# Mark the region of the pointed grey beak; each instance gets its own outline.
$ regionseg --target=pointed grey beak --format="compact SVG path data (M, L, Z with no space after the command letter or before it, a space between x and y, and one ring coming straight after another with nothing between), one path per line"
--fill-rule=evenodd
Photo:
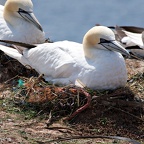
M127 56L130 56L129 52L121 45L120 44L119 42L115 40L111 41L109 41L102 39L102 41L98 44L100 44L105 47L105 48L109 50L118 52Z
M40 30L43 31L43 30L40 24L33 13L31 12L29 12L19 8L19 11L18 12L22 18L23 18L34 25L35 26Z

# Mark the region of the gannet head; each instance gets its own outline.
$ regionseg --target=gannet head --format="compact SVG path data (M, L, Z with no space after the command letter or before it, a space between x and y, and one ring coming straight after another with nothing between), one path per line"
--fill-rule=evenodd
M129 52L123 47L115 40L115 36L112 30L107 27L103 26L96 26L92 28L85 34L85 35L83 39L83 46L85 54L86 57L91 58L93 57L93 49L97 49L95 48L106 50L114 51L119 52L125 55L129 55Z
M6 21L10 23L10 24L14 26L14 23L15 25L17 19L23 19L31 23L35 26L40 30L43 31L43 30L40 24L33 13L33 5L31 0L7 0L4 7L4 13L3 15Z

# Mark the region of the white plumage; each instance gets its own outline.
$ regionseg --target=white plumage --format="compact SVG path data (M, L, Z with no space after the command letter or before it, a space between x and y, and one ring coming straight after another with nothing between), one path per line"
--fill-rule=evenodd
M114 26L116 27L111 27L115 34L118 41L120 41L126 49L135 56L140 58L144 58L144 31L143 33L144 29L144 28L132 26Z
M142 37L143 37L142 34L143 33L134 33L127 31L123 30L123 31L126 35L127 36L123 37L121 41L123 42L121 43L124 43L128 46L132 46L137 45L141 48L144 48L144 45Z
M28 43L32 44L35 43L43 43L45 40L45 35L40 24L36 18L33 13L33 5L31 1L32 0L7 0L4 6L0 5L0 39L3 39L16 41Z
M144 58L144 33L143 32L139 34L140 33L134 33L126 31L122 31L128 36L122 38L121 42L125 44L127 45L125 46L140 46L138 47L142 49L132 49L130 50L131 52L132 53L136 56L140 58Z
M67 41L61 41L53 43L46 43L37 45L35 48L29 49L25 49L22 55L15 49L4 46L0 46L0 50L1 50L11 57L16 59L24 65L29 65L36 70L40 74L44 74L45 81L50 81L53 83L61 84L65 85L70 84L78 84L78 80L88 87L94 89L113 89L125 86L127 79L127 72L124 59L120 53L127 55L129 54L123 47L116 42L114 33L108 28L103 26L96 26L89 30L84 37L83 44Z

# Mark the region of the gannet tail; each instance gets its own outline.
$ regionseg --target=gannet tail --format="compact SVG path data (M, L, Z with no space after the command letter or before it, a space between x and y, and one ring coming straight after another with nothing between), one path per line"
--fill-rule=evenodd
M25 66L25 65L29 65L29 63L27 59L20 53L16 50L17 49L12 48L2 45L0 45L0 50L2 51L7 55L17 60Z

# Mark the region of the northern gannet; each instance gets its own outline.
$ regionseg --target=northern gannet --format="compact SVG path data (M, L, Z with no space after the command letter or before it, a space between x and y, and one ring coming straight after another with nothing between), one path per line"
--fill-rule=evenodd
M79 81L85 86L94 89L113 89L125 86L127 79L127 72L125 62L123 57L120 53L125 55L129 55L128 51L124 48L115 40L115 36L112 30L106 27L102 26L95 26L88 31L85 35L83 39L83 44L78 43L69 41L62 41L51 43L38 44L35 48L27 49L23 50L23 53L21 54L15 49L8 47L4 46L0 46L0 50L1 50L8 55L13 58L17 60L24 65L30 65L34 69L40 74L44 74L44 79L55 84L64 84L62 85L74 84L79 85Z
M5 39L15 41L23 42L32 44L33 43L43 43L45 40L45 35L42 28L40 24L33 13L33 5L31 0L7 0L4 6L0 5L0 39Z

